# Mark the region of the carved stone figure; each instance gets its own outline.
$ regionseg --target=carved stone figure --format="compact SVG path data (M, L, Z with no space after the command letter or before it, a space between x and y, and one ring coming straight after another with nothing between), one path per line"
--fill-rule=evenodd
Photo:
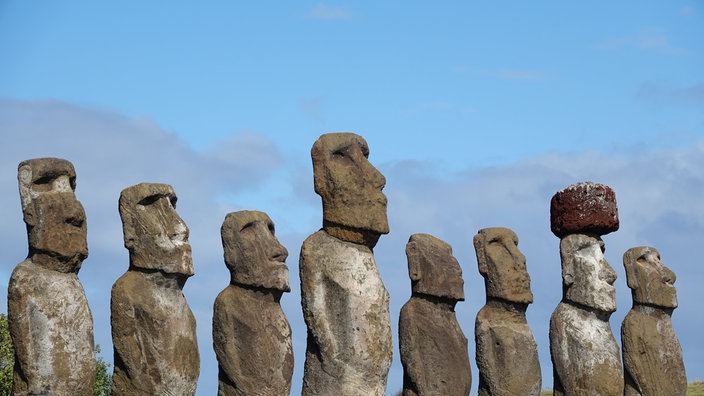
M561 238L560 245L563 285L563 298L553 313L550 322L550 348L553 365L554 395L623 395L623 373L619 349L609 324L609 318L616 309L614 282L617 274L603 256L604 244L600 236L618 229L615 195L609 187L589 182L576 184L558 192L551 201L551 224L554 233Z
M119 210L123 225L124 243L129 252L129 270L114 283L111 296L111 320L114 351L113 395L194 395L199 374L199 355L196 337L196 326L195 319L182 292L186 279L194 274L187 227L175 210L177 197L172 187L165 184L142 183L122 190L119 201Z
M311 152L313 162L315 191L321 196L323 205L323 229L311 235L304 241L300 255L300 271L303 315L308 329L308 337L302 395L384 395L393 352L389 308L389 295L378 272L372 250L381 235L389 232L386 214L386 198L382 191L386 178L367 161L369 150L366 141L360 136L350 133L333 133L322 135L313 146Z
M290 291L287 267L285 263L288 253L274 235L274 224L266 213L255 211L240 211L226 215L221 231L225 262L231 274L230 284L217 297L214 304L213 331L213 343L219 366L219 381L218 396L241 395L263 395L280 396L289 394L294 365L290 326L279 303L283 293Z
M22 208L28 236L29 256L13 270L8 287L8 316L10 333L14 347L15 359L13 378L13 395L92 395L95 373L95 358L92 315L82 286L77 276L83 261L88 255L85 211L75 196L76 175L73 165L68 161L56 158L41 158L20 162L18 169L18 179Z
M467 347L467 340L458 323L454 309L457 301L464 301L462 271L459 264L453 255L450 245L430 235L424 234L413 234L406 246L409 273L412 283L412 296L401 309L399 324L399 342L402 362L404 369L403 396L426 395L469 395L471 384L471 371Z
M671 317L673 310L678 306L675 285L676 275L660 261L660 255L656 248L643 246L631 248L623 256L628 287L632 289L633 306L623 321L621 331L625 376L625 396L685 395L687 391L687 379L680 344L672 326Z
M539 395L541 390L541 372L536 341L527 323L526 312L528 305L534 301L530 286L530 278L527 270L525 257L518 248L518 238L512 230L505 228L484 228L473 237L479 270L485 281L486 303L477 314L475 325L476 357L479 374L479 396L512 395L518 396Z

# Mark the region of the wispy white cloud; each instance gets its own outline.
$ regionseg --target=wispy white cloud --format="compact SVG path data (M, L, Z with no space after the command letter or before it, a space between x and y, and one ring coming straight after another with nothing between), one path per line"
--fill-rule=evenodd
M641 100L655 102L660 104L665 103L669 103L681 105L693 105L704 110L704 82L686 87L677 87L670 83L662 82L649 81L642 84L636 93L636 97Z
M349 19L352 17L352 13L345 7L333 6L328 5L322 2L319 2L311 9L304 14L304 17L309 19L326 20L340 20Z
M112 284L127 268L127 253L122 244L122 234L116 201L122 188L143 181L171 183L179 196L178 211L189 227L196 274L183 289L197 318L201 358L200 395L216 392L217 366L211 340L212 303L229 278L222 259L219 229L226 212L241 209L242 195L251 195L252 208L269 212L277 227L277 236L288 249L292 292L284 296L281 302L292 327L296 361L292 394L300 393L306 334L301 311L297 258L302 241L320 226L320 200L313 192L311 162L307 152L295 160L281 155L276 143L255 132L240 133L211 149L198 153L153 122L104 111L86 109L59 102L31 102L0 99L0 219L4 263L0 267L0 304L6 304L6 284L9 271L26 256L26 236L17 192L16 167L21 160L43 156L59 156L73 161L78 175L77 196L86 208L90 254L80 273L94 315L96 339L103 347L103 353L110 360L109 294ZM538 341L544 388L552 387L548 335L549 316L560 299L561 286L558 239L549 230L549 201L554 192L574 182L588 180L609 184L616 192L622 229L604 237L607 258L620 276L616 282L619 309L610 320L616 333L631 303L620 255L635 245L652 245L660 250L663 261L678 275L677 286L680 304L672 319L683 347L688 372L704 372L704 348L699 334L704 322L697 302L704 300L704 268L698 263L697 248L704 239L704 173L704 140L687 140L666 148L643 146L601 151L544 154L509 165L471 169L456 174L440 174L433 164L411 160L395 163L372 161L386 177L391 233L382 237L375 249L377 262L390 295L394 331L397 335L398 312L410 295L404 244L412 233L431 233L451 244L464 272L466 301L457 305L457 316L466 336L472 341L474 317L484 301L484 284L477 270L471 239L478 229L493 226L511 227L520 237L519 247L527 257L536 302L528 309L528 321ZM396 347L388 388L390 395L402 388L402 371ZM473 361L474 343L468 343ZM454 106L437 102L440 109ZM280 179L282 169L290 171Z
M691 51L671 43L669 36L663 31L655 29L639 31L632 35L612 38L595 44L593 48L600 50L618 50L626 48L633 48L645 51L651 51L674 55L689 55Z

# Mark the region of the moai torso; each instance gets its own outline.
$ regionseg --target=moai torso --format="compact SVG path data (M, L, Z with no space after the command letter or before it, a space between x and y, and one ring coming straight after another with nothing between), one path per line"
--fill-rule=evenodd
M308 330L308 339L303 384L303 395L384 395L393 352L389 308L389 295L379 275L372 251L379 237L389 232L386 214L386 198L382 192L386 179L366 160L370 150L362 137L351 133L335 133L321 136L314 144L311 153L313 162L315 191L321 196L323 207L323 229L310 236L304 241L300 255L301 301L304 317Z
M491 303L487 303L478 313L475 324L475 336L477 356L477 365L479 369L479 396L500 395L539 395L541 390L541 374L536 342L532 332L527 323L525 310L511 305L498 307Z
M517 249L518 239L514 232L505 228L484 228L474 238L474 242L480 274L484 277L487 301L477 315L475 323L476 358L479 371L479 396L506 395L539 395L541 390L541 372L536 342L526 320L526 309L533 300L525 256Z
M386 376L390 367L393 351L389 308L389 295L380 277L372 252L365 246L342 241L330 236L321 230L304 240L300 258L300 271L305 319L309 330L303 389L303 395L385 395Z
M111 321L114 352L113 395L194 395L199 374L199 355L196 337L195 319L182 292L186 279L193 274L190 246L187 241L188 229L175 211L176 196L171 186L163 184L150 184L144 183L124 189L120 197L120 210L126 247L130 253L130 269L113 284L111 296Z
M226 264L231 273L231 282L217 297L214 304L213 329L213 343L219 366L219 382L218 395L262 395L281 396L289 394L294 365L290 327L279 302L282 294L289 291L288 272L285 262L288 253L275 237L273 231L273 223L264 212L242 211L228 214L221 229Z
M415 234L410 237L406 247L409 273L412 283L412 296L401 309L399 323L399 346L404 373L403 390L404 396L426 395L449 395L468 396L471 386L471 371L467 346L467 340L457 320L454 308L457 302L464 300L462 272L449 244L428 234Z
M625 381L625 395L630 396L679 395L684 396L687 391L687 378L684 365L681 346L672 326L671 316L678 303L674 286L675 274L661 263L659 252L653 247L637 247L628 250L624 255L624 264L627 276L627 282L632 291L634 305L625 318L621 327L621 337L623 353Z
M27 160L20 164L18 177L23 210L29 238L29 257L14 269L8 287L8 308L9 328L15 352L15 362L13 378L13 395L92 395L96 363L95 359L92 316L83 288L77 276L82 262L87 256L85 213L75 197L75 172L71 162L53 158Z
M599 317L594 311L581 308L565 302L561 302L551 316L550 325L551 354L554 368L554 395L621 395L623 391L623 376L619 349L608 321L608 317Z
M608 320L616 308L614 283L616 274L603 255L604 243L599 236L619 229L615 193L607 186L588 182L575 184L555 194L551 202L551 227L554 234L561 238L560 245L563 285L563 299L553 313L550 322L550 348L553 365L554 395L623 395L623 372L619 350Z

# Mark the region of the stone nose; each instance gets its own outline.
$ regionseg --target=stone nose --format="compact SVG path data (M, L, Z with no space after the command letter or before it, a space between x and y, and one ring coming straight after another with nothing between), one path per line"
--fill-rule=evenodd
M602 263L602 268L599 273L599 278L604 281L611 285L614 283L617 277L615 270L604 260Z
M661 274L662 280L666 283L670 284L674 284L676 280L676 276L675 273L668 268L664 266L662 266Z

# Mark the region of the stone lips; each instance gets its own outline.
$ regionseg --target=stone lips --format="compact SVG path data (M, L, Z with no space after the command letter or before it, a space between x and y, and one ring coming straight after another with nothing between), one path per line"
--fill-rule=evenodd
M618 230L619 224L617 205L614 191L606 185L590 182L581 182L569 186L558 192L552 197L550 206L551 230L559 238L575 233L588 233L602 235Z

